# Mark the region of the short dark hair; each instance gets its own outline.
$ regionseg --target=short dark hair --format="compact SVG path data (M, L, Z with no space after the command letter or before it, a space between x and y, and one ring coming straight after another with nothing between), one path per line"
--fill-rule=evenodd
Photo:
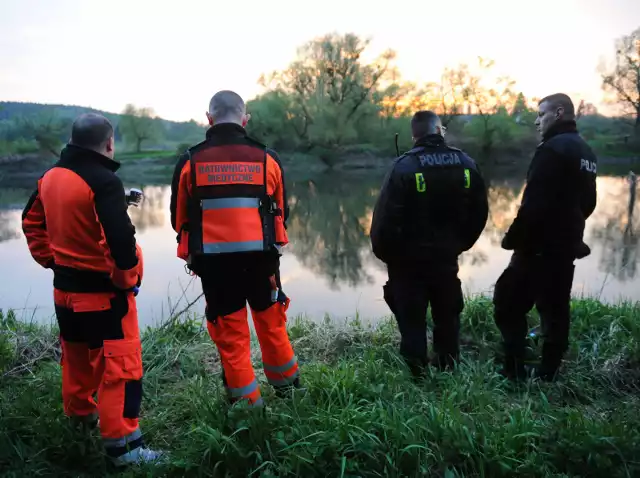
M239 119L246 112L246 105L240 95L230 90L223 90L216 93L211 99L209 105L209 112L216 120Z
M439 124L440 120L439 116L432 111L424 110L423 111L419 111L414 114L411 120L411 124L412 136L415 138L420 138L426 135L434 133L435 126Z
M71 144L89 149L96 150L102 149L106 144L109 138L113 136L114 130L112 125L108 119L101 115L93 113L88 113L80 116L73 122L71 137Z
M569 96L563 93L557 93L555 94L549 95L541 99L538 104L540 105L543 103L549 103L552 108L562 107L566 116L575 116L575 110L574 105L572 101Z

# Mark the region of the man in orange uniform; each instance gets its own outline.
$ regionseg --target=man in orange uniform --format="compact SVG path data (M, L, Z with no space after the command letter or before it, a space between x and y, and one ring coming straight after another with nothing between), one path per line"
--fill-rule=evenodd
M143 274L143 256L135 238L135 229L129 218L122 181L114 174L120 164L113 161L114 149L113 127L106 118L93 114L81 115L74 123L70 143L62 150L60 160L41 177L23 212L22 227L32 256L42 267L53 270L54 300L62 348L62 391L65 414L90 426L99 424L107 456L115 466L156 459L160 455L144 447L138 419L141 400L143 371L139 330L134 290L140 285ZM98 392L98 404L92 396Z
M279 395L301 388L297 361L286 331L286 311L290 301L282 292L279 277L279 248L288 243L285 225L287 215L286 196L282 169L277 154L260 143L248 137L244 128L249 118L243 99L232 91L219 91L211 100L207 117L212 127L206 132L206 140L185 152L177 162L172 185L171 208L172 226L178 234L178 256L186 261L191 271L200 277L206 302L206 314L208 330L219 351L223 368L223 381L231 401L245 400L254 405L263 405L250 357L250 333L247 317L246 302L250 306L262 353L264 371L267 379Z

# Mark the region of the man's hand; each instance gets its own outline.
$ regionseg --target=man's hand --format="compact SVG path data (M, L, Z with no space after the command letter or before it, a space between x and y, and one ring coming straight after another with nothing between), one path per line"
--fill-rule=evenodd
M513 250L514 247L512 243L511 238L507 233L503 238L501 243L501 247L506 250Z

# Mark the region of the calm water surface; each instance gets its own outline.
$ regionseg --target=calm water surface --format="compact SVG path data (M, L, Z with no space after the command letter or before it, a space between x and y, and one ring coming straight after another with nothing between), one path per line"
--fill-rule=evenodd
M337 319L359 315L365 319L373 319L390 313L382 297L382 286L386 279L385 267L371 254L368 236L373 207L382 178L379 174L343 175L288 181L291 212L288 231L291 243L285 251L281 264L283 288L292 300L289 312L319 319L328 314ZM624 177L598 177L598 206L587 224L585 239L593 251L590 257L576 262L576 276L573 289L575 295L591 295L614 302L623 298L640 301L640 278L638 274L640 226L640 209L630 204L629 184ZM146 199L140 209L131 208L131 217L137 229L137 237L145 255L145 277L138 301L141 324L152 325L168 315L172 308L179 310L201 293L200 284L185 273L183 262L176 257L175 233L171 228L169 211L170 189L168 185L143 187ZM2 269L0 280L0 309L16 308L22 318L49 321L53 317L51 272L42 269L32 260L20 227L21 209L0 209L0 262ZM511 253L500 248L500 242L516 213L524 182L515 179L490 181L489 197L491 214L483 235L474 248L460 257L460 276L465 292L490 294L497 278L508 262ZM193 308L200 313L204 312L204 303L201 299Z

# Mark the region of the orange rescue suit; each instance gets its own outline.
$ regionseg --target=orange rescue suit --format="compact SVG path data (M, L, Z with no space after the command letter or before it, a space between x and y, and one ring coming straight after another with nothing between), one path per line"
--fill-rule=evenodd
M287 213L283 175L276 153L248 136L243 128L234 124L219 124L207 131L207 140L188 150L178 161L172 186L172 224L178 235L178 254L201 279L207 305L206 310L208 330L220 353L224 373L223 380L232 401L243 399L255 404L263 402L250 359L250 339L246 303L250 306L263 357L263 367L269 383L275 387L289 387L298 383L298 364L289 340L286 328L286 312L290 300L282 293L279 281L279 251L275 248L288 243L285 225Z
M63 150L59 161L41 177L23 212L22 227L32 256L42 267L53 270L54 300L62 348L62 391L65 413L70 416L84 418L99 415L101 433L108 456L117 457L143 444L138 422L142 390L143 367L136 305L133 288L140 285L143 277L143 254L135 239L135 229L129 218L122 181L113 173L120 167L118 163L96 152L68 144ZM98 403L92 396L97 392Z

